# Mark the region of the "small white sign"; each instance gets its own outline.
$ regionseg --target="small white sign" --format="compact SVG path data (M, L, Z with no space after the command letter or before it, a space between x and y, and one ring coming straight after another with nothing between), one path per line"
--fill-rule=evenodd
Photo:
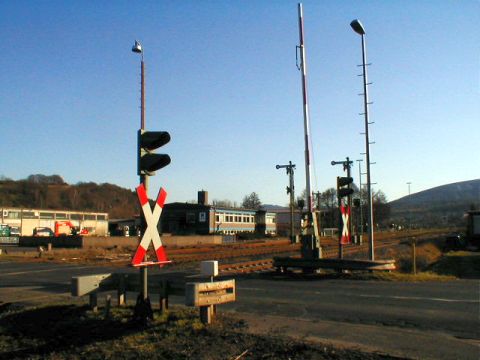
M199 215L199 222L206 222L206 212L200 212Z
M201 264L201 275L206 276L217 276L218 274L218 261L214 260L212 261L202 261Z

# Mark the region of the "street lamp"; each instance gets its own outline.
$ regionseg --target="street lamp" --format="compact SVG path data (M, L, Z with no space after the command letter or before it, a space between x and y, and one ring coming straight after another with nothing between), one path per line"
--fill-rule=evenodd
M365 34L365 29L359 20L355 19L349 24L357 34L361 35L362 45L362 61L363 77L364 113L362 114L365 118L365 136L366 158L367 191L368 213L368 225L369 247L369 256L370 260L374 260L374 245L373 222L372 192L371 190L370 153L369 128L368 105L370 104L368 98L368 89L367 72Z
M141 118L140 129L143 130L145 129L145 78L144 57L144 53L142 45L139 41L135 40L135 42L132 48L132 52L141 54ZM143 304L147 304L148 294L148 274L146 265L145 266L140 267L140 277L142 293L141 294L141 300L143 300ZM143 184L146 191L148 195L148 176L140 174L140 184ZM145 232L147 227L146 221L143 215L141 217L141 232L142 236ZM147 255L145 255L144 261L147 262Z

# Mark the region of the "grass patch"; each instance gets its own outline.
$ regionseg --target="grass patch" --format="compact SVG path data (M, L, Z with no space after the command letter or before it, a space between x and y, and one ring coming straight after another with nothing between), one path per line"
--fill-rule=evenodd
M461 251L447 253L438 261L429 268L436 273L444 275L454 276L460 278L480 279L480 253Z
M132 308L113 308L108 319L104 318L103 312L94 313L84 306L66 305L64 304L33 308L19 308L12 305L3 304L0 308L0 358L13 359L119 359L234 359L242 353L242 359L394 359L388 356L361 352L356 350L336 349L327 345L312 344L272 334L260 335L249 334L247 325L240 319L220 315L216 323L208 327L199 322L197 310L181 307L173 307L170 312L161 315L155 312L155 320L145 327L132 322Z

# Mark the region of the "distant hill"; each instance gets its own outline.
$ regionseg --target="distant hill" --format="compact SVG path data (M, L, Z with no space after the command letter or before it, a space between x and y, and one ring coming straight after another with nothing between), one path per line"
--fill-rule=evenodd
M468 209L480 209L480 179L473 180L443 185L403 197L389 203L391 207L391 218L392 222L405 222L412 221L420 225L426 226L447 225L453 225L462 226L464 222L463 215Z
M262 204L261 209L266 211L268 212L272 212L285 211L289 210L289 207L282 206L276 205L266 204Z
M108 213L110 218L129 218L139 213L139 209L137 197L133 191L108 183L98 184L92 182L86 183L79 183L75 185L69 185L58 175L47 176L38 174L36 175L31 175L26 179L16 181L5 178L0 179L0 206L23 208L59 209L83 211L104 212Z

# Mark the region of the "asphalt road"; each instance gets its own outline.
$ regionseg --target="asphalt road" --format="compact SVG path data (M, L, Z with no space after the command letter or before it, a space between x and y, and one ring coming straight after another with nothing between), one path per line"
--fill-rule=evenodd
M272 331L315 341L327 341L339 346L353 346L366 350L383 352L402 357L425 359L480 359L479 308L480 280L462 280L447 282L412 283L323 279L316 277L288 277L261 274L237 278L237 302L220 306L220 309L238 313L247 320L252 331L261 333ZM0 261L0 302L19 302L31 305L54 300L72 300L69 294L71 277L82 275L120 271L112 268L75 265L62 265L46 263L17 263ZM172 298L173 302L183 302L182 298ZM131 268L121 271L139 271ZM184 276L182 272L174 276Z

